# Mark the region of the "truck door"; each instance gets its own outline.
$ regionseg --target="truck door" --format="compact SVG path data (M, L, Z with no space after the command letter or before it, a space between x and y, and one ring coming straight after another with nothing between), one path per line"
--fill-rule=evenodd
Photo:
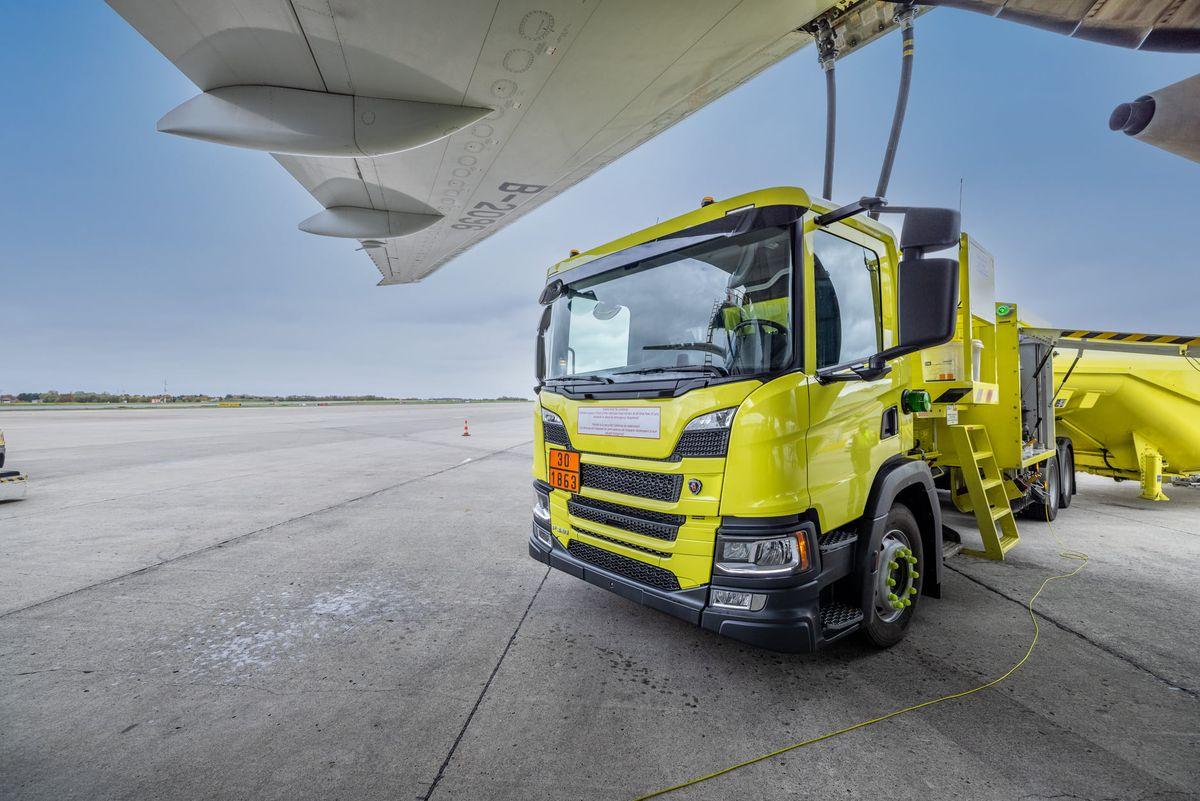
M885 242L843 224L809 231L805 235L806 372L811 376L819 369L868 357L896 342L895 301L895 266ZM812 505L818 512L823 530L830 530L862 515L876 470L887 457L901 452L899 401L904 360L898 360L891 375L872 382L853 380L822 384L813 379L808 382L810 419L807 437L808 475Z

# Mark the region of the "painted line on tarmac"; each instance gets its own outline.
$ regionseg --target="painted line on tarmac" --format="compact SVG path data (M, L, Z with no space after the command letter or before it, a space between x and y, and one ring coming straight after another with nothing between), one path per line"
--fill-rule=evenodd
M414 477L284 520L221 541L177 556L173 557L48 598L0 613L0 620L74 595L105 586L132 577L242 541L259 534L376 496L401 487L446 473L465 466L477 464L491 458L531 444L532 439L511 446L487 453L469 461L457 463L430 473Z
M420 796L418 801L429 801L444 775L451 760L473 719L518 634L543 586L550 572L548 566L527 606L516 625L497 661L466 718L461 729L451 746L436 775L424 795Z
M1200 691L1179 684L1175 681L1158 673L1149 667L1138 662L1129 656L1091 638L1086 634L1042 612L1035 609L1034 614L1063 631L1071 634L1102 651L1122 661L1167 685L1169 689L1183 693L1200 700ZM962 576L975 584L1023 607L1026 603L945 562L944 567Z

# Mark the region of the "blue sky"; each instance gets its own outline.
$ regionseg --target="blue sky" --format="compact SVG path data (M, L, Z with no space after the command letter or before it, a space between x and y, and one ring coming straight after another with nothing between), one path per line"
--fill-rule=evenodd
M824 86L811 49L805 49L499 233L417 286L377 287L378 273L352 243L305 235L294 226L319 206L268 156L155 133L156 119L195 92L195 88L117 15L100 2L24 3L4 0L0 46L0 177L0 329L6 333L0 392L79 389L148 392L167 384L172 392L367 393L428 396L530 394L536 299L547 266L573 247L586 248L694 207L703 195L727 196L766 186L793 184L819 190L824 128ZM913 95L890 194L894 203L956 205L964 180L964 226L996 255L998 295L1063 326L1200 333L1194 245L1200 167L1106 130L1112 106L1200 71L1197 57L1132 52L1073 40L963 12L941 9L919 19ZM840 63L837 198L849 199L873 192L894 100L899 42L892 35Z

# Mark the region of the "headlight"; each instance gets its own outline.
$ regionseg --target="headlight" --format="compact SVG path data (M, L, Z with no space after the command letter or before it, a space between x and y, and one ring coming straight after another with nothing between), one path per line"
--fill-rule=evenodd
M728 429L732 422L737 406L704 414L693 419L686 426L684 431L699 431L721 429Z
M535 499L532 510L534 518L549 527L550 519L550 512L548 495L542 492L535 490Z
M543 422L552 424L563 425L563 422L560 416L548 409L542 408L541 410L541 414Z
M788 535L757 539L719 537L717 544L716 567L719 572L729 575L764 576L782 575L807 569L809 565L807 537L802 530Z

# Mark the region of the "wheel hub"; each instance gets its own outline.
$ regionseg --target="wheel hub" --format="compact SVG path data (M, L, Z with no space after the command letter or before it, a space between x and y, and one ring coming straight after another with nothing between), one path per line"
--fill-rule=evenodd
M888 623L897 620L910 605L917 593L915 582L920 576L916 569L917 560L904 533L897 529L885 533L878 556L878 567L876 575L875 602L876 613L883 622Z

